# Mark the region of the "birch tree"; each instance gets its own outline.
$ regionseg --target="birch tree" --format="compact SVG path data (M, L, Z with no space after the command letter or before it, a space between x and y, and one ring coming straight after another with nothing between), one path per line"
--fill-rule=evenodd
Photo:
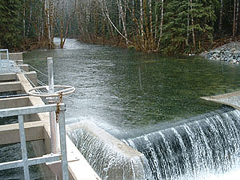
M193 50L195 54L196 42L195 36L194 25L194 20L193 15L194 17L193 10L193 2L194 1L190 0L190 5L191 19L191 23L192 29L191 27L192 33L193 47L194 50Z
M220 5L221 3L220 7L220 11L219 24L219 32L221 36L222 33L222 28L223 14L223 0L220 0Z
M157 47L157 51L159 51L161 39L162 39L163 30L163 26L164 14L164 0L162 0L161 7L161 17L160 30L158 43Z
M126 44L130 43L129 42L128 38L126 37L128 37L126 25L126 11L123 11L122 2L122 0L118 0L119 12L121 19L123 28L124 38L126 40ZM126 0L125 1L124 5L125 4L126 7Z
M236 33L236 0L234 0L233 10L234 8L233 13L233 37L235 37Z

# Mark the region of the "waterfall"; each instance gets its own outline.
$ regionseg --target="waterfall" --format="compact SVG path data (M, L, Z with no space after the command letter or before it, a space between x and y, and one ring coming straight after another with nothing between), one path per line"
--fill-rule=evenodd
M75 144L76 146L86 159L99 176L104 180L148 180L153 179L150 168L146 165L148 164L147 160L143 154L138 152L121 141L115 138L103 130L92 123L81 121L83 122L75 123L72 127L68 125L69 130L68 134Z
M125 143L144 154L147 159L148 165L150 167L154 180L170 180L202 179L209 179L206 177L215 174L222 174L227 172L233 168L240 168L240 136L239 138L240 130L240 111L230 108L228 108L223 110L195 118L189 122L163 130L143 135L139 137L124 140Z

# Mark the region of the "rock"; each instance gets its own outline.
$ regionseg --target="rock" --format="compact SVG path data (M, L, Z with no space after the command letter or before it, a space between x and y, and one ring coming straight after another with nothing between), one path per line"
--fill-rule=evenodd
M207 59L219 61L223 61L227 63L240 64L240 42L231 42L233 43L226 44L207 53L206 52L206 56L205 56Z

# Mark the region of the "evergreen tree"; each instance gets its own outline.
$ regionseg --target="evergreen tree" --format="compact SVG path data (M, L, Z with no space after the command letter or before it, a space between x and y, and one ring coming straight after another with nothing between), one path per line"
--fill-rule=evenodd
M193 28L196 34L196 40L195 38L196 43L194 48L196 49L196 52L201 52L204 50L208 50L210 44L212 44L213 38L213 28L216 17L214 9L214 4L217 5L218 3L217 1L211 0L196 0L193 4L193 9L191 10L191 14L194 20L194 22L190 27L190 29Z
M23 31L22 16L22 1L18 0L9 0L5 1L0 1L0 30L1 28L0 35L0 40L1 38L0 44L0 48L6 48L12 51L16 50L20 48L20 44L23 38L22 29Z
M173 1L167 3L165 7L165 16L164 18L165 20L163 28L163 33L162 37L161 48L162 48L164 53L170 54L183 53L185 50L187 43L187 38L188 24L189 18L188 20L189 15L188 8L188 0L179 1L177 0L171 0Z
M211 44L213 37L213 27L216 17L214 13L213 1L199 0L184 0L180 1L176 0L172 0L167 3L165 10L165 23L163 29L162 48L164 53L170 54L185 53L194 53L203 51L207 46L207 45Z

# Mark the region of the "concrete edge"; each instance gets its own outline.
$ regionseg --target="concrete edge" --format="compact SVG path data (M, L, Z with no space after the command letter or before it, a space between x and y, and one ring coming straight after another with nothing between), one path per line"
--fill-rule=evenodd
M240 96L240 91L236 91L236 92L229 93L213 96L202 97L200 98L205 100L214 102L230 106L239 110L240 110L240 107L234 104L223 101L221 100L223 99L230 98L236 96Z
M126 155L128 157L138 156L142 156L144 155L131 147L125 144L125 143L111 135L104 130L93 123L92 122L84 121L80 121L82 122L74 123L74 125L68 125L68 131L79 129L81 129L81 128L92 134L99 139L105 143L112 147L114 147L114 151L115 150Z

